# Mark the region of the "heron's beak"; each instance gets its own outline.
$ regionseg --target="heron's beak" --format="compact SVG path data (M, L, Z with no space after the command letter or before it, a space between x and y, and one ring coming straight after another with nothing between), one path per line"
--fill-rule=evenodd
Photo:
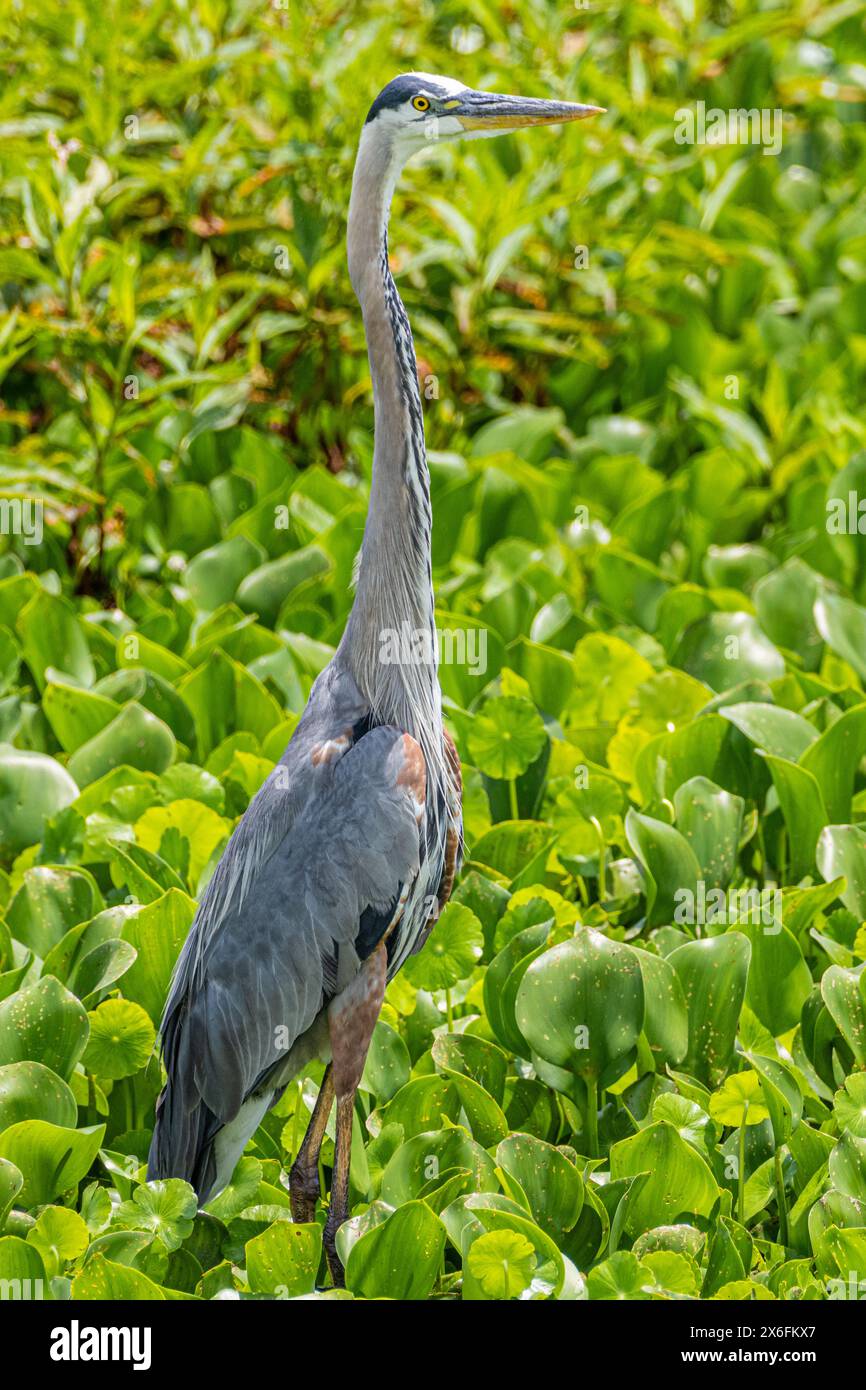
M455 116L466 131L499 133L527 126L542 125L573 121L604 113L605 109L595 106L472 91L468 91L445 106L445 113Z

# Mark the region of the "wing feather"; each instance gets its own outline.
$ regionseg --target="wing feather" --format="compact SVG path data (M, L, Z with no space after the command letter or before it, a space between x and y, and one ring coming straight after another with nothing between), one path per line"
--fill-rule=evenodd
M160 1104L150 1159L150 1176L200 1176L204 1153L218 1129L232 1120L260 1081L313 1025L336 985L341 989L360 966L356 943L364 913L383 913L418 874L423 833L424 772L418 744L400 731L387 725L368 732L319 780L317 797L295 818L290 830L262 862L243 900L230 902L204 940L187 943L188 958L197 967L182 974L173 989L163 1025L163 1043L168 1082ZM192 935L211 925L197 916Z

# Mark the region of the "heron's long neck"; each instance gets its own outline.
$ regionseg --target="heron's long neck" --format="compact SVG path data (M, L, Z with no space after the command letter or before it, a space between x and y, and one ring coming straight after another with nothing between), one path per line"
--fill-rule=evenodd
M375 436L372 484L356 594L342 649L360 686L381 718L398 721L413 733L419 720L431 718L431 700L435 707L435 724L440 724L431 566L431 510L423 419L411 328L388 265L387 222L397 165L390 150L364 132L356 165L349 213L348 254L350 275L362 309L373 386Z

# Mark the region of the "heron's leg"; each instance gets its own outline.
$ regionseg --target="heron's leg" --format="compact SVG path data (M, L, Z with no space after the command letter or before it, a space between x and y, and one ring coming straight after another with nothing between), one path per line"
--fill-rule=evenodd
M293 1222L308 1223L314 1220L316 1201L320 1194L318 1167L319 1156L334 1098L334 1087L331 1063L325 1071L309 1124L290 1173L290 1193Z
M324 1247L335 1286L340 1287L344 1284L344 1271L336 1251L336 1233L348 1214L349 1182L354 1104L355 1094L362 1075L369 1045L381 1006L387 981L387 953L383 943L368 958L355 978L330 1005L328 1012L334 1086L337 1100L335 1156L329 1212L324 1234Z

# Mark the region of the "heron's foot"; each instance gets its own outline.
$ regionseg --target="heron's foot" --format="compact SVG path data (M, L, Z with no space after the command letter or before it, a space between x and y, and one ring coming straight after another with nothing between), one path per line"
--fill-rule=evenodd
M318 1165L307 1165L296 1161L290 1172L290 1199L293 1223L306 1224L314 1221L316 1204L320 1194Z
M336 1234L344 1218L339 1216L332 1221L330 1213L324 1229L323 1242L327 1262L335 1288L345 1288L345 1271L336 1249Z

